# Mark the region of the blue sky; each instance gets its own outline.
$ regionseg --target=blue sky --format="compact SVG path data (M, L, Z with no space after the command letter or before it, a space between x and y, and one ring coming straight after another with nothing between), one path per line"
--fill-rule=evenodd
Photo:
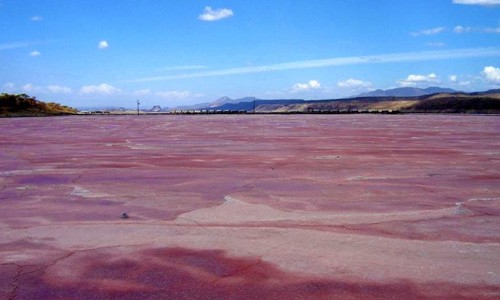
M265 99L289 98L326 99L352 96L369 90L411 86L418 87L439 86L468 91L486 90L500 87L500 0L255 0L251 1L147 0L0 0L0 92L25 93L41 99L78 107L93 106L133 106L138 98L146 108L156 104L165 107L212 101L223 96L234 98L253 96Z

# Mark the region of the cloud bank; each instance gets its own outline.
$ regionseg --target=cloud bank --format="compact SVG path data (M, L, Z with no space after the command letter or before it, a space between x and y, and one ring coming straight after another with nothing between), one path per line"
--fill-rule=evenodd
M19 91L32 93L33 92L40 93L44 93L49 92L55 94L67 94L72 92L73 90L71 88L59 85L37 86L34 85L30 83L25 84L21 86L16 85L15 83L10 82L5 84L4 84L3 88L8 92L19 92Z

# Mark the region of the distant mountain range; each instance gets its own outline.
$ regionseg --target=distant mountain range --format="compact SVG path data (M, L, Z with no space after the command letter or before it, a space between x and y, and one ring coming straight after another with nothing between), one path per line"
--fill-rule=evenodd
M487 91L481 92L472 92L468 94L470 95L476 96L479 95L487 95L500 94L500 89L492 89Z
M228 104L244 102L251 102L255 100L257 100L257 98L253 97L248 97L236 99L232 99L226 96L224 96L212 102L207 102L189 105L178 106L171 109L169 110L193 110L208 109L212 109L216 107L219 107L223 105Z
M212 108L213 107L219 107L226 104L235 104L243 102L252 102L261 99L259 99L255 97L247 97L235 99L232 99L228 97L223 97L221 98L220 98L211 103L210 104L208 107Z
M304 99L277 99L267 100L254 97L248 97L233 99L226 96L218 99L212 102L208 102L191 105L179 106L169 110L245 110L249 111L253 110L254 102L256 106L264 104L269 105L275 105L296 104L306 102ZM354 97L416 97L440 93L459 93L459 91L447 88L431 87L423 89L407 87L405 88L399 88L384 90L377 90L360 94Z
M424 89L411 87L404 87L402 88L397 88L385 90L378 89L378 90L368 92L357 95L356 97L416 97L435 94L440 93L460 93L460 91L452 90L454 89L435 87L429 87Z
M131 110L134 108L128 108L116 106L79 106L76 108L80 111L124 111Z
M193 105L185 106L181 106L170 109L171 111L174 110L221 110L242 111L240 110L252 111L256 107L263 104L281 104L279 105L295 104L304 102L307 100L299 99L275 99L269 100L259 99L255 97L247 97L235 99L232 99L228 97L223 97L209 103L202 103Z

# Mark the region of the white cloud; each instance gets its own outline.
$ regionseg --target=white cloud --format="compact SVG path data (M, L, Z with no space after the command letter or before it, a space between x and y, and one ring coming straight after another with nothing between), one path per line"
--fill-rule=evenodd
M53 93L60 94L67 94L72 92L72 90L71 88L57 85L50 85L46 87L47 90Z
M151 93L152 92L148 89L143 89L141 90L137 90L133 92L133 95L140 96L150 95Z
M488 48L472 48L444 50L384 54L363 56L339 57L324 59L297 61L265 65L239 67L198 72L187 73L172 75L141 78L130 80L127 82L144 82L174 80L193 78L235 75L257 73L271 72L300 69L319 68L349 65L376 64L406 62L412 62L442 60L477 57L500 57L500 47L490 47Z
M132 93L134 96L143 97L149 96L147 97L155 96L159 98L178 100L183 99L194 98L202 96L201 94L191 93L193 92L187 91L178 91L174 90L170 91L164 91L154 92L149 89L144 89L140 90L137 90Z
M34 16L30 18L32 19L31 20L36 22L43 21L43 17L41 16Z
M484 67L482 74L486 79L487 80L496 84L500 84L500 68L498 68L491 66L486 66L488 67Z
M34 85L30 84L26 84L22 86L21 89L25 92L30 92L34 90L35 90L35 89Z
M369 82L361 81L363 80L353 79L352 78L344 81L339 81L337 84L338 87L345 89L365 89L373 87L371 86L373 85Z
M41 44L41 42L10 42L12 43L8 43L0 44L0 50L6 50L20 48L26 47L34 45Z
M321 88L321 84L316 80L310 80L309 82L305 83L297 83L293 85L292 90L293 91L297 92L301 91L305 91L315 89L317 89Z
M73 90L71 88L63 86L57 85L49 85L45 87L43 86L37 86L30 83L26 84L22 86L18 87L15 83L10 82L5 84L4 85L4 89L9 92L13 92L38 93L46 93L48 92L58 94L67 94L72 92Z
M107 41L105 40L103 40L99 42L98 47L100 49L105 49L109 47L109 45Z
M469 80L470 81L459 81L459 79L457 75L449 75L448 78L450 83L456 85L463 86L467 86L472 84L473 83Z
M198 18L201 20L206 21L216 21L233 16L234 14L232 10L226 8L216 9L212 9L211 7L207 6L204 10L203 14L200 14Z
M431 42L427 43L427 46L434 47L442 47L446 46L446 44L442 42Z
M454 27L453 32L457 34L461 34L474 32L494 33L500 34L500 27L472 27L468 26L466 27L459 25L458 25Z
M170 99L174 99L178 100L179 99L183 99L199 97L202 95L198 94L195 94L189 91L160 91L162 92L158 92L154 93L154 95L161 98Z
M186 65L184 66L179 66L167 67L159 69L161 71L182 71L191 70L204 69L208 68L208 66L200 65Z
M41 52L34 50L36 51L33 51L29 53L29 56L34 57L40 56L41 54Z
M80 88L80 92L84 94L99 94L110 95L115 94L121 92L121 89L112 86L106 83L103 83L99 85L90 85L84 86Z
M417 32L413 32L410 34L414 36L423 35L433 35L438 34L445 31L447 29L444 27L438 27L436 28L421 30Z
M500 27L493 28L489 27L485 28L484 27L484 32L489 33L495 33L500 34Z
M491 6L496 5L500 5L500 0L453 0L453 3L456 4L475 5Z
M470 27L464 27L460 25L458 25L454 27L453 32L459 34L467 33L473 31L473 28L469 26Z
M15 83L9 82L4 84L3 89L7 92L12 92L14 91L16 86Z
M404 80L399 81L400 85L404 87L411 87L419 85L423 85L431 83L435 83L439 81L437 76L435 73L431 73L427 75L419 75L411 74Z

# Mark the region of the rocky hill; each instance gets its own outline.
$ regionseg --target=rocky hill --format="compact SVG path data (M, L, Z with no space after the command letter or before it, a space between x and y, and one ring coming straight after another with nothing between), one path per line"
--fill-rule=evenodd
M25 94L21 94L15 95L2 93L0 96L0 116L5 117L32 116L66 115L74 114L78 113L76 109L66 106L51 102L45 102L37 100L36 99Z

